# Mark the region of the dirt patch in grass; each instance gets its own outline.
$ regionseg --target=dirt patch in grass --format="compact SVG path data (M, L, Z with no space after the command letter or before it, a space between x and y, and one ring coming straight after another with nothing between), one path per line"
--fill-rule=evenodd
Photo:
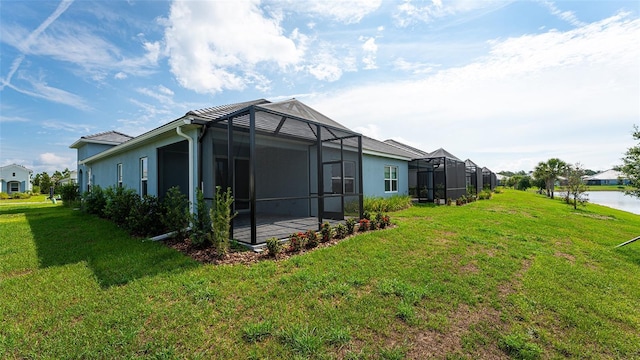
M484 359L508 359L507 355L499 349L495 341L488 340L488 343L483 344L479 344L472 349L464 348L463 339L466 335L470 334L474 326L481 323L492 328L499 329L503 327L503 323L500 319L500 312L492 308L486 307L472 308L462 303L449 317L449 321L450 325L442 332L436 331L420 331L414 335L414 342L406 354L408 359L441 358L446 358L451 355L459 354L463 353L469 355L473 358Z
M573 255L560 252L555 252L554 255L555 257L559 257L567 259L570 263L574 264L576 259L575 258Z
M573 212L573 214L581 216L586 217L592 218L600 220L616 220L616 218L609 216L596 214L582 213L577 212Z
M470 262L464 265L459 268L459 272L463 274L478 274L479 272L479 270L476 263L474 262Z

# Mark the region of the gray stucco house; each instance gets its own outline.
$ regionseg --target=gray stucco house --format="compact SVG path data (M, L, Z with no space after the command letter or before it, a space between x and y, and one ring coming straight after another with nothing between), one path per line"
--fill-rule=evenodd
M31 177L33 171L21 165L14 164L4 166L0 167L0 192L4 192L10 194L18 192L27 192L32 190Z
M136 190L139 194L163 197L169 188L177 185L194 204L196 189L201 188L207 201L213 201L216 186L233 188L234 210L238 212L233 224L234 238L250 244L262 243L270 236L285 237L294 232L313 228L328 220L342 220L347 216L361 216L363 195L384 196L409 193L406 172L410 155L376 140L366 138L295 99L277 102L259 99L251 101L191 111L181 117L137 137L131 137L114 131L83 137L72 144L78 155L78 182L82 192L90 190L91 186L123 186Z

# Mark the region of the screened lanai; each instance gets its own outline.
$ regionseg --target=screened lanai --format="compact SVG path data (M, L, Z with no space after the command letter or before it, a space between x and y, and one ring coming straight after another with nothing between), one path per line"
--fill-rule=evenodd
M483 179L482 168L481 168L471 160L465 160L466 174L466 183L467 189L472 191L476 195L483 190Z
M347 216L362 217L362 141L361 136L295 99L285 101L272 103L264 100L196 111L187 114L207 121L206 130L201 137L200 171L202 188L206 199L213 202L216 187L231 188L234 198L234 211L238 213L232 224L233 239L252 245L264 243L269 237L286 238L294 232L316 229L325 221L334 222L344 220Z
M487 188L491 190L494 190L497 184L497 178L496 174L486 167L482 167L483 184L484 188Z
M428 157L412 160L410 164L410 173L415 174L416 178L417 189L416 193L418 200L422 202L438 200L442 202L448 199L455 200L466 194L466 172L465 163L461 160L445 150L441 148L431 153Z

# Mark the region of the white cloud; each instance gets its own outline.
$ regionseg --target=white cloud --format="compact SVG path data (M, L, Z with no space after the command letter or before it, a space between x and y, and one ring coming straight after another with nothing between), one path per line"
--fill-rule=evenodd
M67 166L62 167L62 165L67 164L73 160L69 158L62 156L57 155L53 153L47 152L48 153L43 153L38 156L38 160L33 163L40 166L53 166L58 169L62 169Z
M468 0L460 0L450 1L444 4L439 0L433 0L430 4L422 5L423 3L416 5L414 0L404 0L403 4L398 5L393 16L397 25L403 27L419 22L430 22L436 19L448 16L480 10L485 10L490 11L493 9L500 8L508 4L508 1L498 0L486 0L482 1Z
M78 109L87 111L93 108L86 102L84 98L61 89L49 86L45 80L32 78L21 74L19 77L21 87L19 87L13 84L6 84L9 88L26 95L47 100L53 102L67 105Z
M183 87L202 93L216 93L225 89L238 90L245 88L252 77L255 66L260 63L274 64L281 69L297 64L302 59L302 52L297 46L293 38L301 39L297 31L292 34L292 38L287 37L277 19L266 17L260 8L257 0L232 2L176 2L172 4L165 35L165 40L169 55L169 62L172 72Z
M269 2L271 6L288 11L292 11L309 14L329 20L346 24L353 24L358 23L366 16L374 12L380 7L382 0L333 0L329 1L323 0L307 0L303 1L295 0L275 0ZM315 22L310 22L311 28L315 27Z
M412 63L407 61L403 58L396 58L393 63L394 69L404 71L410 72L414 74L425 74L433 72L435 68L441 66L438 64L424 63L414 62Z
M128 77L126 73L122 72L119 72L114 75L114 77L115 79L122 80L127 78Z
M544 155L547 151L572 163L579 161L594 168L607 161L616 162L629 144L629 129L640 116L640 76L638 64L640 57L640 19L632 19L623 14L566 32L551 31L541 34L492 41L489 54L464 66L440 70L425 78L372 84L335 91L330 94L310 99L309 103L350 128L370 129L371 124L377 124L384 138L403 136L427 152L442 146L460 157L470 157L478 163L495 167L515 154L527 157L542 156L537 161L545 160ZM577 140L566 142L577 135ZM595 143L598 149L590 151Z
M174 92L161 84L153 89L151 88L139 88L135 90L139 93L151 97L157 100L157 101L165 106L170 106L174 103L173 98Z
M584 26L587 24L578 19L574 13L570 11L561 11L553 2L544 0L540 2L550 10L551 14L577 27Z
M364 55L362 61L365 64L364 69L377 69L376 62L376 56L378 48L375 42L375 38L371 37L364 41L362 48ZM363 40L365 39L360 39Z

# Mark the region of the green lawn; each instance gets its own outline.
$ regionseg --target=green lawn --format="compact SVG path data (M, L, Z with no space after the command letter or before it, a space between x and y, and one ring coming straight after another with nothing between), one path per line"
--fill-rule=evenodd
M491 199L457 207L417 206L391 215L398 227L359 235L333 246L278 262L264 261L254 265L201 265L162 245L130 237L109 222L51 203L0 205L0 358L194 358L247 359L316 358L377 359L428 358L466 359L507 357L520 358L640 359L640 241L616 250L615 245L640 235L640 216L593 205L578 210L534 193L505 190Z

